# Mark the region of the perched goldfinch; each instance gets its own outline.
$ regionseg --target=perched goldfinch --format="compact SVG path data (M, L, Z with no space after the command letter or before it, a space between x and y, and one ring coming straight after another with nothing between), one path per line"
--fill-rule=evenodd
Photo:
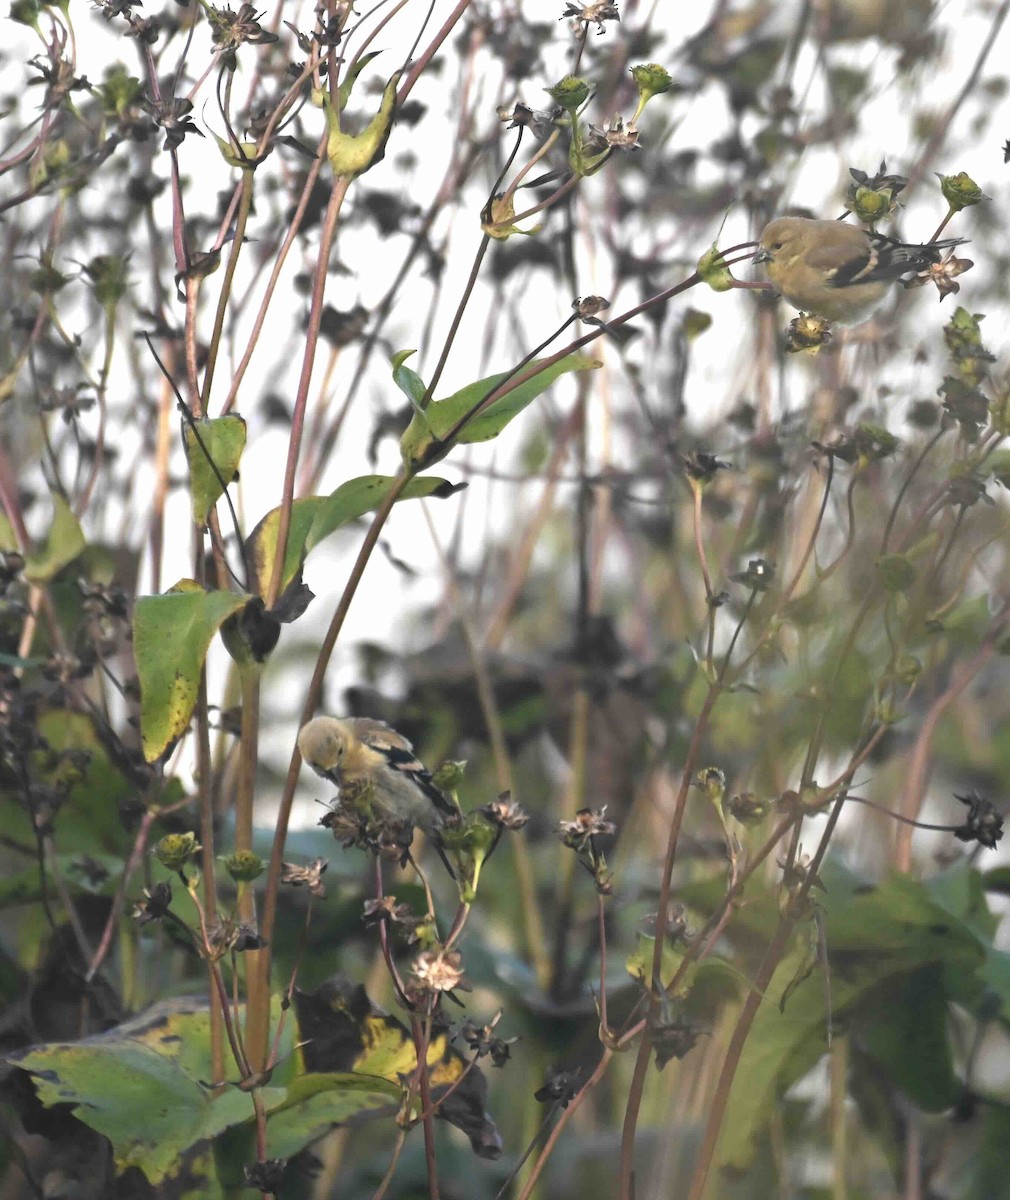
M900 278L923 270L942 259L943 251L966 241L956 237L922 245L905 244L845 222L782 216L770 222L763 230L753 262L765 264L770 281L784 298L799 309L843 324L854 324L866 318L883 299L889 287Z
M343 798L353 803L356 799L364 800L377 816L406 820L432 834L448 819L459 816L457 807L434 785L431 775L415 755L409 742L382 721L365 718L339 719L321 715L308 722L298 733L298 747L303 758L317 774L337 785Z

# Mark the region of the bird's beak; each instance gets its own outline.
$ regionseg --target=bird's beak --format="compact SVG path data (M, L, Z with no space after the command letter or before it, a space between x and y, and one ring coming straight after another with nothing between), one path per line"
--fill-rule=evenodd
M771 252L764 248L759 248L754 255L752 259L753 263L758 264L771 261L773 256L772 256Z

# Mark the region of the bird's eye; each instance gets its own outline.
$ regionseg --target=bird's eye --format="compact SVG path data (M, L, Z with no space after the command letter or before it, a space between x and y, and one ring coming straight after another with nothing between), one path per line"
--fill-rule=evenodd
M780 241L773 244L771 248L776 251L782 249L784 243Z

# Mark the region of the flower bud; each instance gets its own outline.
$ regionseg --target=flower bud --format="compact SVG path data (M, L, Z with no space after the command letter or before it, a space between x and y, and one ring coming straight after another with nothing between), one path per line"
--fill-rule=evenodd
M154 853L159 862L169 870L178 871L202 849L194 833L168 834L158 842L154 848Z

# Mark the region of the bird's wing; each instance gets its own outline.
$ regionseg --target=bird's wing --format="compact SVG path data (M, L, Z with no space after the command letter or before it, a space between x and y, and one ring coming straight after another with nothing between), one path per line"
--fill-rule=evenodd
M346 723L362 742L380 752L387 748L395 748L409 752L413 751L411 743L387 724L376 718L347 718Z
M840 287L871 281L875 278L874 272L878 262L878 250L866 237L861 236L857 240L839 245L823 245L812 248L806 256L807 264L817 270L825 272L829 286Z
M353 718L349 723L358 737L371 749L382 755L395 770L410 778L441 812L454 815L459 811L435 784L429 771L414 753L410 742L383 722L368 718Z

